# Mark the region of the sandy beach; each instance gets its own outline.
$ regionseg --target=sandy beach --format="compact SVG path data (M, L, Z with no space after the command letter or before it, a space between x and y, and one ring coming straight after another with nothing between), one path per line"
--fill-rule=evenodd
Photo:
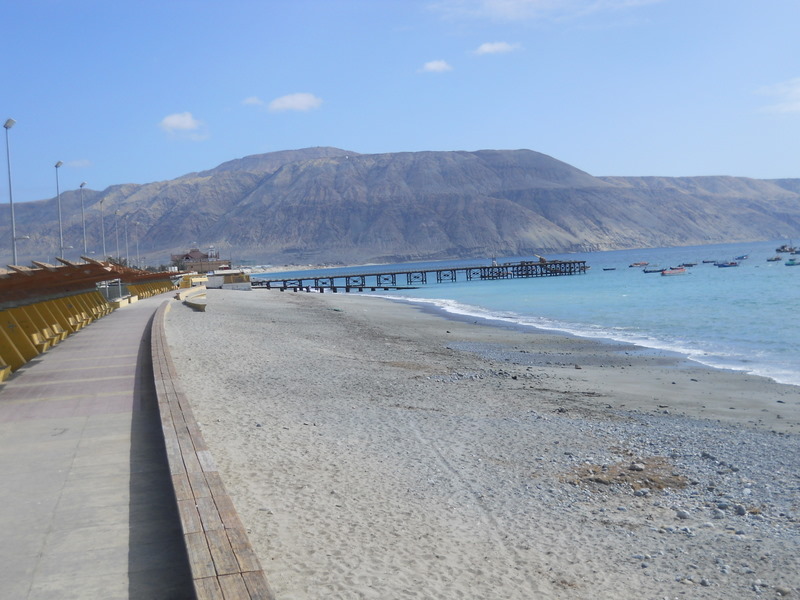
M195 312L176 304L165 321L171 351L197 418L278 600L423 598L428 599L723 599L800 597L800 388L741 373L715 370L636 347L447 318L408 304L351 294L209 290L207 312Z

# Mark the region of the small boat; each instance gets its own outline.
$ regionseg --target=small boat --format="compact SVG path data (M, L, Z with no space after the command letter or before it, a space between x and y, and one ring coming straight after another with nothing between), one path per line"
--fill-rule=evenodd
M686 268L682 267L676 267L674 268L666 269L661 272L661 276L668 276L683 275L687 273Z
M663 268L653 267L655 268L644 268L643 271L645 273L661 273L667 269Z
M800 266L800 262L796 259L792 258L790 259L784 263L786 267L787 266Z
M742 255L735 257L735 260L739 261L740 260L745 260L749 258L749 255L745 255Z
M702 262L705 264L715 264L719 261L713 260L703 260Z
M781 253L793 253L797 251L797 248L792 246L790 241L788 244L784 244L777 248L776 247L776 252Z
M693 267L697 265L697 263L689 262L685 262L687 263L681 263L679 266L679 267L684 268Z
M766 258L767 262L777 262L781 260L781 257L777 255L767 259Z
M648 263L650 262L641 261L639 262L635 262L629 265L629 267L644 267L650 264Z
M721 262L714 262L715 266L723 268L726 267L738 267L739 263L735 261L725 261Z
M608 268L603 268L603 271L613 271L617 269L613 267L612 267Z

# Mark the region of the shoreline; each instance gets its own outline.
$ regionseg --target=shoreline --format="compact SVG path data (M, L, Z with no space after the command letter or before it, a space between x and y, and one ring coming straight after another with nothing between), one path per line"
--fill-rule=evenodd
M435 300L377 294L363 294L366 295L418 306L421 309L450 320L462 320L469 323L481 323L489 326L506 327L523 332L531 329L554 335L560 335L592 341L610 346L620 345L630 347L632 352L637 352L643 355L649 354L669 358L675 358L677 362L708 369L748 375L769 379L780 385L794 386L800 388L800 384L788 381L781 381L773 376L759 373L751 369L733 367L704 362L701 358L692 356L689 352L654 345L649 346L639 342L615 338L611 336L595 336L584 333L555 328L548 328L540 325L517 322L509 319L475 314L461 313L449 310ZM675 364L679 368L681 364Z
M761 597L796 593L800 586L795 557L800 549L800 486L793 474L800 459L800 389L756 376L689 365L675 369L676 359L629 352L628 348L541 330L527 331L451 319L409 303L356 295L209 291L207 311L170 310L166 325L171 352L201 429L278 599L423 597L427 598L590 599L664 598L684 594L701 599Z
M732 396L738 404L742 404L751 384L760 381L766 388L783 389L789 395L796 395L800 400L800 386L779 382L772 378L736 369L710 366L672 350L649 347L609 338L591 337L488 317L455 313L430 302L377 295L363 295L364 298L374 298L408 306L430 316L451 322L503 330L525 335L536 336L548 343L566 347L563 352L550 351L537 359L535 354L513 352L512 347L503 348L481 347L477 345L455 348L477 354L488 360L497 360L538 367L581 367L617 368L634 367L635 362L642 361L650 367L680 371L684 379L697 384L697 377L707 374L711 377L726 382L723 387L732 393L741 385L742 392ZM758 403L758 410L773 418L741 421L740 415L702 405L698 408L679 402L673 406L683 410L682 414L695 418L704 418L768 428L785 433L800 433L800 404L796 404L798 413L791 422L776 416L786 411L771 411L764 403ZM611 376L620 389L631 389L635 395L641 391L641 387L620 373ZM654 409L651 402L649 405L636 405L628 410L640 410ZM657 403L656 408L669 409L669 405ZM726 411L737 410L744 406L729 406ZM670 385L678 385L678 381L670 381ZM627 404L620 404L619 408L627 408ZM755 416L755 406L751 412Z

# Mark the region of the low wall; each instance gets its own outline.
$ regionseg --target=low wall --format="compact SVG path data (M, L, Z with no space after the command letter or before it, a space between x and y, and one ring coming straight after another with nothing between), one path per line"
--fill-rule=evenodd
M167 300L159 308L153 320L151 348L156 389L165 443L176 503L180 517L197 600L249 599L274 600L259 562L195 420L188 400L181 388L178 375L170 354L164 326L165 315L173 303Z

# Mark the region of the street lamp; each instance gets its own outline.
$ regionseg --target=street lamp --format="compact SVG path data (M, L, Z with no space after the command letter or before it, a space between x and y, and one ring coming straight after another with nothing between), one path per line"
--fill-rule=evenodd
M125 215L124 220L125 247L126 249L126 266L130 266L129 252L128 239L128 215Z
M140 222L134 222L134 235L136 239L136 264L137 268L141 268L141 264L139 252L139 228Z
M118 220L119 210L115 210L115 229L116 237L117 259L118 264L121 259L119 245L119 233Z
M117 258L117 264L119 265L121 261L119 246L119 235L118 218L119 212L118 208L115 212L115 230L116 236ZM119 299L122 297L121 288L121 278L117 278L118 294Z
M101 224L102 243L103 255L103 261L107 260L108 257L106 253L105 234L104 228L104 224L103 207L104 199L101 199L100 202Z
M60 196L58 169L63 165L63 161L58 161L55 165L56 180L57 188L57 203L58 207L59 229L59 258L63 258L63 252L64 248L63 237L62 214Z
M86 236L86 228L84 208L84 204L83 189L87 182L83 181L85 182L80 183L80 192L81 210L81 214L83 230L83 238L84 256L88 255Z
M12 255L12 262L15 266L17 263L16 237L15 228L15 216L13 203L10 159L8 131L17 122L13 119L9 118L4 123L6 142L8 176L9 196L9 200L11 219Z

